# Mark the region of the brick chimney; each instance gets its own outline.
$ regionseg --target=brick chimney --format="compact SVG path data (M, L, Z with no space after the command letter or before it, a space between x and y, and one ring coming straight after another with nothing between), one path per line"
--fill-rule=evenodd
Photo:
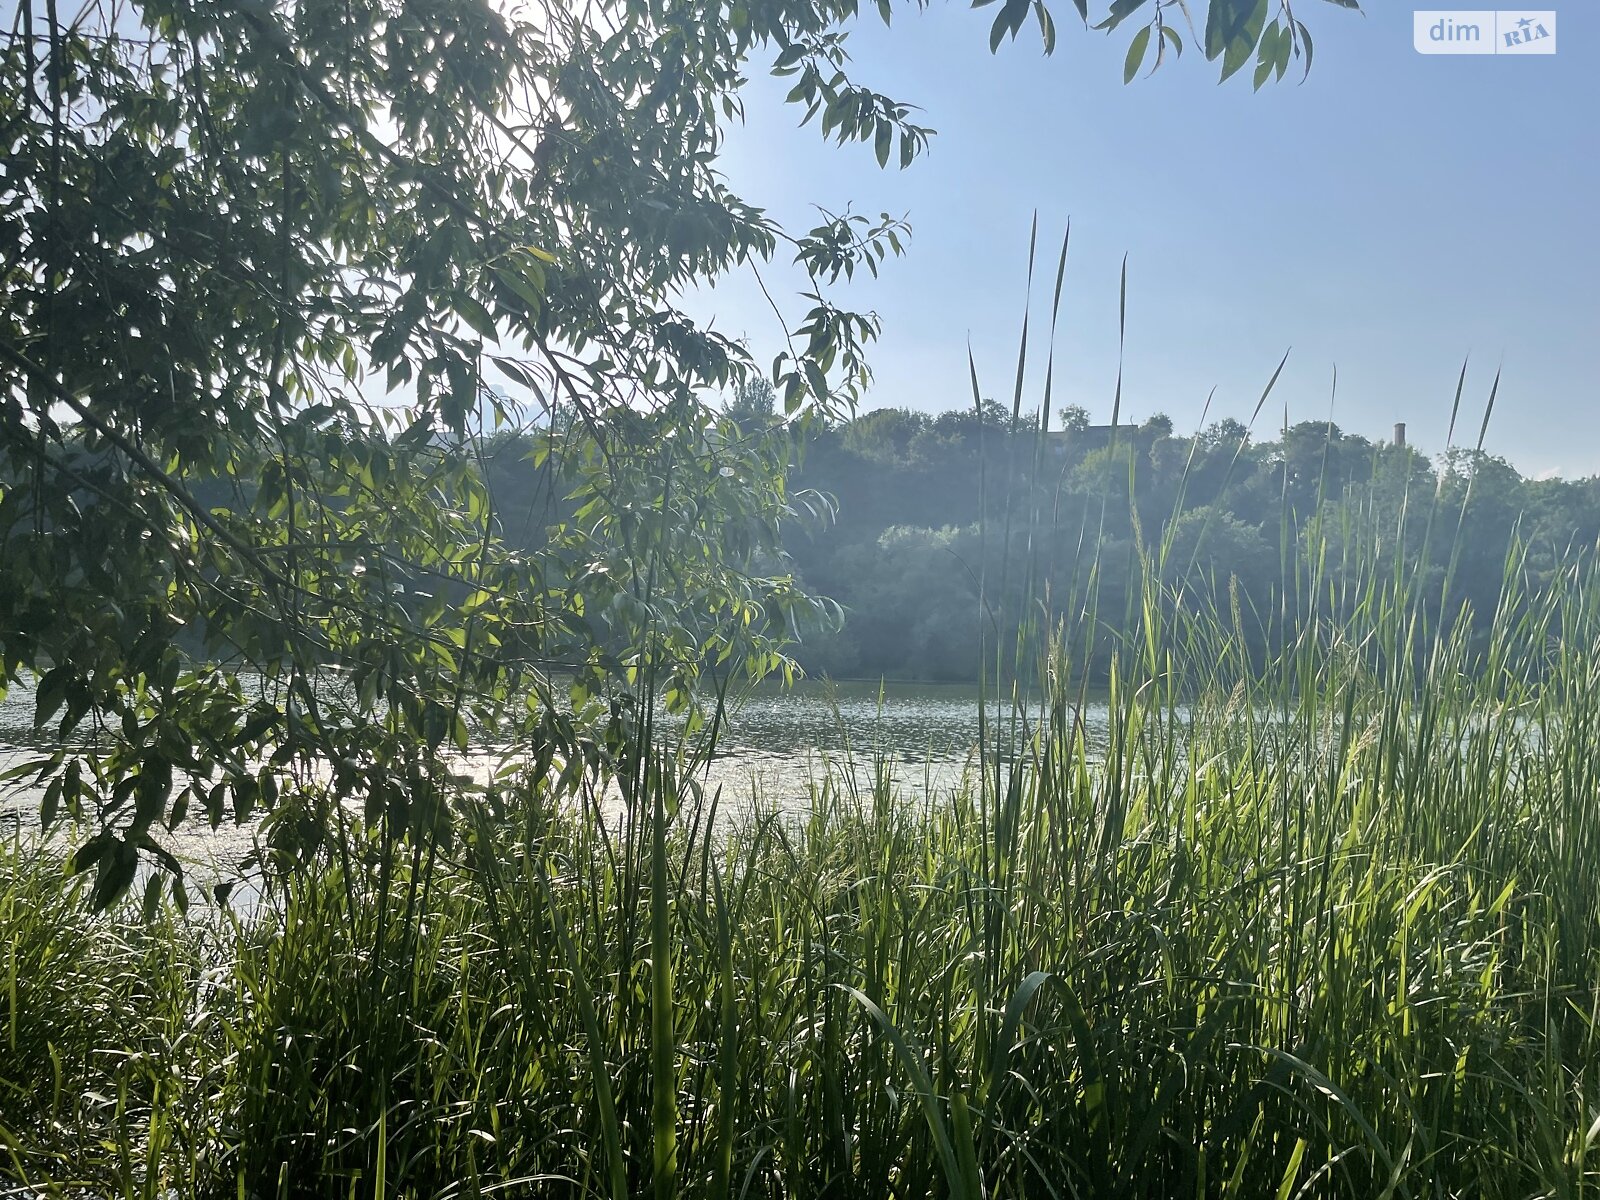
M1394 427L1393 444L1397 447L1402 448L1406 446L1406 424L1403 422L1397 422Z

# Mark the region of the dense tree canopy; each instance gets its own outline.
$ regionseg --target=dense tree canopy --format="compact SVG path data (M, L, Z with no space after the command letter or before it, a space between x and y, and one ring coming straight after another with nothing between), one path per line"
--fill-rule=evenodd
M791 485L828 495L838 516L830 526L791 527L788 548L803 582L842 603L849 616L841 630L816 629L794 650L804 667L841 676L972 680L979 669L979 579L988 563L988 602L1015 616L1031 602L1014 574L1015 595L998 595L1001 560L1034 558L1056 619L1073 616L1091 576L1109 627L1122 627L1137 554L1162 558L1161 573L1176 593L1225 611L1237 599L1246 615L1245 632L1261 642L1296 632L1282 625L1280 599L1316 555L1345 553L1390 567L1396 560L1423 582L1428 609L1448 620L1464 607L1481 634L1494 617L1508 561L1520 563L1530 592L1550 582L1551 573L1600 542L1600 480L1524 479L1507 461L1481 449L1452 448L1433 461L1414 448L1373 440L1325 421L1301 422L1254 440L1238 420L1223 419L1190 436L1175 435L1165 415L1112 431L1081 413L1065 413L1065 429L1047 434L1036 466L1032 422L1013 434L1010 414L988 412L985 438L973 410L938 415L884 408L829 428L810 429L797 445ZM1012 544L998 535L1011 512ZM1101 641L1099 664L1114 639Z

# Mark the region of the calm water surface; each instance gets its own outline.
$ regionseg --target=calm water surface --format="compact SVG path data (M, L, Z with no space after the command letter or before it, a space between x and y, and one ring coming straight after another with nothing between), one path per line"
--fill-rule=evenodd
M884 762L903 794L941 796L960 786L972 768L979 734L979 699L975 686L913 683L835 683L803 679L791 689L763 685L732 711L705 781L711 789L721 788L726 809L738 812L754 802L763 807L797 807L805 802L809 788L829 773L864 784L871 778L875 759ZM0 701L0 771L52 744L32 727L34 700L31 688L19 685ZM247 853L252 831L226 826L216 833L198 822L179 835L181 856L200 864ZM19 828L35 820L38 794L13 783L0 792L0 816L7 812ZM1102 706L1085 712L1091 744L1104 732L1107 713Z

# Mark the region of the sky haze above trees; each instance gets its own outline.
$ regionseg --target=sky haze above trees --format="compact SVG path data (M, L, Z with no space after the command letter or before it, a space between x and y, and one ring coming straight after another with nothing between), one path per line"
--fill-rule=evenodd
M878 171L869 146L837 150L779 100L790 81L753 74L746 125L732 128L723 167L736 191L796 226L813 223L812 202L910 217L910 254L852 290L852 301L886 317L865 408L904 406L935 413L968 402L965 347L970 336L987 393L1009 393L1024 291L1029 221L1037 210L1044 244L1072 220L1073 244L1061 324L1057 398L1109 421L1117 364L1118 269L1130 256L1125 411L1136 420L1165 410L1183 433L1226 415L1245 421L1284 350L1294 350L1257 436L1296 421L1329 419L1376 439L1404 419L1417 442L1442 449L1461 361L1471 355L1464 409L1486 400L1496 369L1505 368L1488 446L1529 475L1599 473L1600 230L1587 215L1600 186L1600 83L1595 71L1600 12L1588 4L1562 7L1554 57L1422 57L1412 48L1411 6L1372 6L1361 14L1318 3L1296 12L1314 28L1316 55L1309 77L1252 93L1248 69L1222 85L1192 45L1153 75L1123 86L1123 50L1138 14L1108 38L1059 11L1060 45L1047 59L1031 29L991 57L983 44L989 13L954 5L897 13L891 31L863 22L849 42L854 75L924 109L915 118L936 130L929 152L906 172ZM769 361L778 348L776 320L752 277L740 272L690 306ZM793 288L777 268L766 277L774 296ZM1047 303L1048 282L1035 278L1035 311Z

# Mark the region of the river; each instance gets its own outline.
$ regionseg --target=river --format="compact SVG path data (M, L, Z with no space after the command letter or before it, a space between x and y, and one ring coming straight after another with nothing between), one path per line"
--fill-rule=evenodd
M748 812L752 807L794 809L804 805L809 789L831 772L839 780L852 779L865 790L881 762L903 797L942 797L961 785L973 768L979 733L979 695L974 686L898 682L876 683L800 680L791 688L763 684L731 711L715 757L704 774L708 792L721 788L724 812ZM49 735L34 729L32 688L20 684L0 700L0 772L55 744ZM235 860L249 851L254 831L226 824L217 832L196 819L173 835L177 853L192 864L220 869L222 860ZM13 829L22 830L37 821L38 792L25 783L6 785L0 793L0 814ZM1091 705L1084 715L1091 744L1103 735L1108 714L1103 706Z

